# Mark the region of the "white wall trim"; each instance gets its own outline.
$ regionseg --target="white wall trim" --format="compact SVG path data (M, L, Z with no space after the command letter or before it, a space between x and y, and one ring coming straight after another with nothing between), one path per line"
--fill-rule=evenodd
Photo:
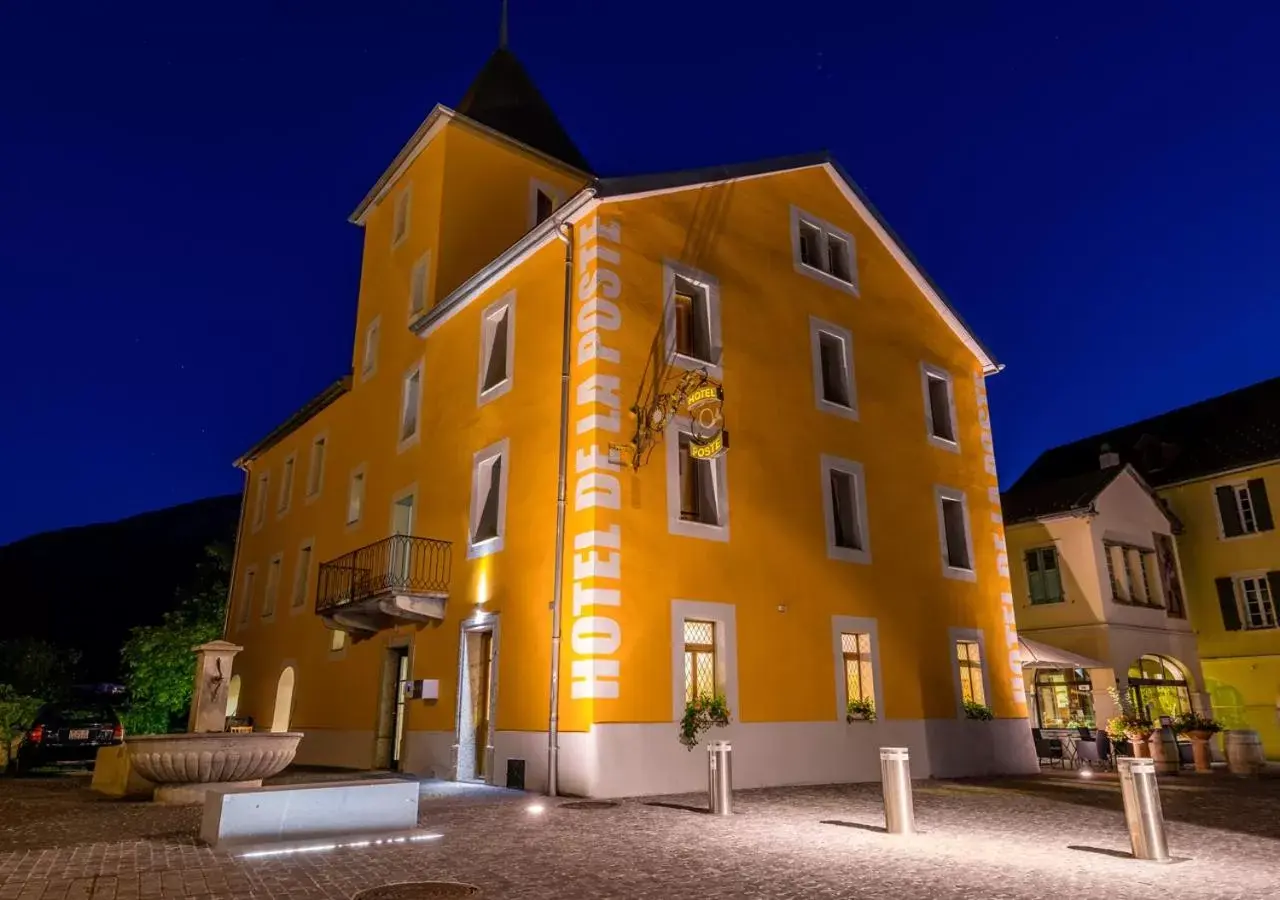
M959 434L953 376L949 371L941 367L922 361L920 365L921 383L924 405L925 431L927 440L931 445L956 453L960 453ZM948 400L948 410L951 429L954 439L950 440L935 434L933 430L932 403L929 389L930 379L941 380L945 382Z
M401 392L399 413L396 424L397 453L401 453L419 443L423 426L423 412L425 391L424 360L420 358L406 370L401 380ZM417 381L417 396L413 411L413 432L405 436L404 431L407 417L410 411L410 384L416 375Z
M835 324L810 315L810 333L811 367L816 409L854 421L859 421L857 390L852 335L850 330ZM824 333L840 341L847 380L847 386L850 405L845 407L824 397L824 384L821 351L821 336Z
M723 341L721 323L721 293L718 279L709 273L670 259L663 259L664 358L674 367L685 371L705 369L709 377L718 381L723 380ZM711 359L704 360L682 354L676 351L675 294L675 280L678 276L704 291L708 316L707 325Z
M480 315L479 360L477 379L477 406L481 406L509 392L513 388L516 332L516 292L512 289L486 307ZM502 349L505 356L505 378L486 390L484 386L491 346L498 318L505 309L507 318L506 346Z
M256 533L260 531L265 523L270 496L271 471L269 467L258 474L255 480L254 511L253 520L251 526L251 533Z
M282 475L275 515L278 521L288 514L292 505L292 499L293 485L296 478L297 460L297 450L288 454L282 464Z
M376 374L380 343L380 325L381 315L377 314L366 326L361 347L361 361L359 375L359 381L362 383L366 382Z
M347 480L348 488L344 517L347 532L351 532L358 528L365 518L365 508L368 496L368 480L367 465L364 461L351 469ZM357 515L352 519L351 514L351 509L356 496L355 488L358 475L360 478L359 502L356 509Z
M679 438L682 433L688 434L690 430L688 417L676 417L666 428L664 437L667 492L668 522L669 533L684 536L724 542L729 541L729 486L727 478L727 453L709 461L715 484L719 524L687 521L680 518L681 506L679 463L680 450Z
M671 602L671 627L672 721L678 723L683 717L685 708L684 689L684 620L691 619L710 621L715 624L717 687L721 686L732 718L736 721L740 713L737 653L736 608L733 604L674 599Z
M969 509L965 492L956 488L934 485L935 509L938 531L940 560L944 577L965 581L976 582L976 563L971 532ZM963 514L964 537L967 549L969 569L950 566L943 508L943 500L960 501Z
M855 296L859 295L859 280L856 241L850 233L793 205L790 208L790 222L793 268L798 273L841 291ZM825 261L828 253L827 240L830 236L847 244L851 281L847 282L821 269L804 263L801 257L800 225L802 221L818 229L822 236L822 245L818 250Z
M877 719L884 719L883 691L877 619L873 618L833 615L831 622L836 684L836 700L835 719L840 722L845 722L847 714L848 694L844 668L844 656L842 644L842 633L867 633L870 638L873 685L873 697Z
M431 250L427 249L421 254L415 262L410 274L408 305L408 317L410 321L428 310L430 297ZM416 303L418 299L422 300L420 306Z
M858 462L824 454L820 458L821 486L827 554L829 559L865 564L871 564L871 553L868 523L866 483L863 465ZM830 474L834 470L851 476L853 483L856 522L861 540L862 548L858 549L837 546L835 542L834 511L830 482Z
M412 192L413 184L410 180L394 198L391 238L391 250L396 249L409 239L412 223L411 213L412 205ZM397 226L403 222L403 230L397 235Z
M256 563L244 566L241 581L241 592L242 598L237 620L236 631L242 630L250 624L255 606L254 589L258 584L259 567Z
M980 671L985 705L992 707L992 698L990 686L990 670L991 664L985 644L984 634L981 629L950 627L948 631L948 649L952 669L956 714L958 718L966 718L963 703L963 693L957 649L957 643L961 641L973 641L978 644L981 663Z
M290 615L297 615L308 608L308 600L313 582L310 576L312 567L317 564L315 546L315 538L313 536L300 541L295 556L295 570L290 593ZM303 550L310 550L306 566L302 566ZM301 596L301 602L294 602Z
M279 601L280 586L283 579L283 551L277 551L269 558L264 589L264 598L261 616L263 623L274 621Z
M329 433L327 429L314 435L308 445L308 469L306 477L304 504L310 504L316 500L323 491L325 466L327 461L329 446ZM312 479L312 467L316 465L315 448L318 442L324 442L319 455L318 471ZM315 490L310 490L314 480Z
M509 438L504 438L474 453L471 471L471 487L467 542L467 558L472 559L487 556L502 550L505 542L508 487L511 473L509 446ZM488 462L501 457L501 468L499 473L498 496L497 536L476 543L474 539L485 497L481 495L481 470Z

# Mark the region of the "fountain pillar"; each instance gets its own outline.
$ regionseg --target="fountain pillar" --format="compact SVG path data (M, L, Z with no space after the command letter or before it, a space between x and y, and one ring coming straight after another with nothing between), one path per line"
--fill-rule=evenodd
M226 713L232 672L233 657L244 648L220 639L193 648L196 658L194 688L188 724L188 732L193 733L225 732Z

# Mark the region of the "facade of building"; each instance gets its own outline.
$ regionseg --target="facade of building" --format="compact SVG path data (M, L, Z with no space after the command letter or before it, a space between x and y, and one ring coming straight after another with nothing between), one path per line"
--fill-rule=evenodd
M399 769L599 797L703 787L706 759L678 742L678 725L692 696L723 695L733 723L706 736L733 740L738 786L877 779L879 746L910 746L918 776L1036 770L1023 697L984 379L998 366L839 167L824 155L634 178L596 179L514 57L499 49L456 110L437 106L352 216L366 233L352 371L241 458L247 488L226 637L246 647L236 661L237 712L264 727L305 731L299 762ZM846 722L849 698L873 699L876 722ZM964 698L990 705L994 722L965 719Z
M1153 719L1209 708L1194 633L1189 622L1175 538L1179 524L1131 465L1122 465L1108 453L1093 472L1007 491L1003 497L1017 624L1021 638L1084 658L1060 663L1053 652L1043 654L1044 664L1025 667L1030 719L1040 728L1098 727L1120 712L1111 691L1118 691Z
M1276 530L1270 500L1280 489L1280 382L1277 378L1044 452L1010 490L1010 497L1046 489L1047 485L1097 470L1100 453L1136 469L1181 528L1176 537L1176 558L1180 563L1189 620L1194 632L1204 678L1200 683L1189 654L1179 657L1176 642L1167 655L1186 679L1193 702L1197 693L1207 693L1215 716L1229 726L1259 731L1269 758L1280 758L1280 622L1280 533ZM1176 627L1170 606L1166 627Z

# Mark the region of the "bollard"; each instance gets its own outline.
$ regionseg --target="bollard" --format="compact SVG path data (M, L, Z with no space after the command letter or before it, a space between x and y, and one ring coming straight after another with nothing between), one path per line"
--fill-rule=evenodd
M1117 763L1125 817L1135 859L1163 862L1170 861L1156 775L1156 762L1147 758L1118 758Z
M910 773L908 748L894 748L886 747L880 749L883 798L885 810L886 831L891 834L912 834L915 830L912 789Z
M717 741L708 745L709 811L715 815L729 816L733 814L731 744L727 741Z

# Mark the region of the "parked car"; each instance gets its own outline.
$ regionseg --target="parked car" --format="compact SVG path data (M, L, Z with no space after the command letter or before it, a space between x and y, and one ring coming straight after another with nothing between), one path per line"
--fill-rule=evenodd
M42 766L92 763L100 747L123 743L123 728L116 713L108 704L95 700L68 702L47 704L38 711L31 726L24 737L14 760L15 770L20 773Z

